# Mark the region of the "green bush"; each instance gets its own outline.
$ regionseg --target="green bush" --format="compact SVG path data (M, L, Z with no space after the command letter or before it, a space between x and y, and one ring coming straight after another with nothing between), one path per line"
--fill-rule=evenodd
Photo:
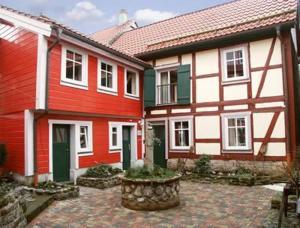
M88 168L87 172L86 172L85 176L90 177L100 178L104 178L113 176L122 172L122 170L118 168L114 168L108 165L102 164L97 166Z
M167 178L175 176L175 172L174 172L171 170L159 167L160 166L154 166L154 168L150 168L147 166L143 166L141 167L137 167L128 169L125 173L125 177L133 179L156 179Z
M194 170L197 174L202 176L207 175L211 173L211 164L210 157L206 155L202 156L201 157L201 158L195 161L195 170Z
M0 166L4 165L4 164L6 161L7 157L7 153L5 144L0 144Z
M240 166L238 167L237 168L235 171L236 176L237 175L242 175L240 176L246 175L244 176L250 175L254 174L253 173L250 169Z

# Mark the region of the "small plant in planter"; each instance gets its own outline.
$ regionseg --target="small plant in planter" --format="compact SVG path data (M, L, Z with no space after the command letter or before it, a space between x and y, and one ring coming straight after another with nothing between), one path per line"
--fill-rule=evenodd
M4 165L7 159L7 152L5 144L0 144L0 175L1 177L4 173Z
M210 157L206 155L202 156L201 157L201 158L195 161L195 167L194 171L197 175L202 176L209 176L207 175L211 174L211 164Z
M89 177L102 178L111 177L118 174L124 172L121 169L117 168L115 168L111 166L104 164L102 164L97 166L88 168L88 169L85 175L83 176Z

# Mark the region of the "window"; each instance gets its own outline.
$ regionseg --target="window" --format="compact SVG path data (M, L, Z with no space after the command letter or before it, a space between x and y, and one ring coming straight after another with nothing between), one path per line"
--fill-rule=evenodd
M89 154L93 152L92 131L92 123L78 123L76 126L76 138L77 142L78 142L76 146L78 154L84 154L89 153Z
M116 150L120 151L121 147L121 125L110 123L109 124L109 148L111 151Z
M249 115L251 114L225 114L227 115L223 115L223 133L225 137L223 137L225 141L223 143L224 149L227 150L249 150L250 148L250 132Z
M138 73L133 71L127 70L126 71L125 89L125 95L133 96L138 97L139 95L139 80Z
M98 86L101 91L117 92L117 79L116 66L107 62L99 61L99 65L98 76Z
M192 130L191 132L192 126L192 121L188 118L183 118L181 119L175 120L171 120L171 124L172 138L171 137L172 143L172 149L178 149L189 150L191 145L192 145Z
M223 67L223 81L230 81L248 79L248 68L247 63L248 65L247 56L247 50L246 48L242 46L243 47L239 47L231 49L226 49L222 51Z
M88 141L88 127L86 126L80 126L80 148L83 149L87 149Z
M177 69L172 69L174 70L162 71L159 74L157 89L157 95L158 101L157 99L157 104L162 104L160 105L166 104L177 103Z
M86 55L79 51L68 48L63 47L62 52L62 72L61 81L63 85L66 85L78 88L86 88L87 86L87 55Z

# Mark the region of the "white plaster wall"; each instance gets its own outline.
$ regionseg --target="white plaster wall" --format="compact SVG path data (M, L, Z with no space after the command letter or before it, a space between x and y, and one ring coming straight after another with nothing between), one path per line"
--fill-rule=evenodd
M273 69L268 71L267 74L265 82L261 93L261 97L265 97L278 96L283 95L283 84L282 69L280 68L278 69Z
M284 112L281 112L276 123L273 131L271 137L274 138L284 138L285 136L285 117Z
M264 138L269 127L271 121L274 114L275 113L253 113L253 122L254 134L254 138Z
M281 48L281 42L277 37L276 42L274 48L273 54L271 58L270 65L272 65L281 64L282 62L282 57L281 53L282 55Z
M261 108L276 107L285 107L285 106L284 102L269 102L267 103L259 103L254 106L257 108Z
M285 156L286 154L286 144L284 143L268 143L267 151L266 156Z
M247 99L248 97L247 85L245 84L241 85L238 85L226 86L223 88L224 94L224 100L234 100Z
M196 154L209 155L220 155L220 144L218 143L196 143Z
M196 108L196 112L205 112L214 111L218 111L218 107L216 106L212 106L214 107L204 107Z
M219 101L219 78L217 77L211 77L209 78L197 79L196 82L196 99L197 103L204 102Z
M153 115L156 115L167 114L167 110L155 110L151 111L152 116Z
M255 97L256 97L258 89L262 75L263 71L255 71L257 72L252 72L251 75L252 92L252 96Z
M196 75L202 75L207 74L218 73L219 71L218 51L218 50L219 49L213 49L211 50L203 51L196 53Z
M174 57L170 57L161 59L157 59L156 62L156 66L159 66L171 64L178 63L178 56L172 56Z
M250 53L251 59L250 57L251 62L251 66L252 68L259 67L263 67L265 64L269 51L271 46L272 38L269 39L261 40L260 41L250 42Z
M261 142L254 142L254 155L257 155L262 144Z
M218 138L220 138L220 117L218 116L200 116L195 118L196 136L197 139Z
M224 110L237 110L244 109L248 109L248 105L235 105L233 106L224 106Z
M171 113L187 113L191 112L191 109L173 109L172 108Z

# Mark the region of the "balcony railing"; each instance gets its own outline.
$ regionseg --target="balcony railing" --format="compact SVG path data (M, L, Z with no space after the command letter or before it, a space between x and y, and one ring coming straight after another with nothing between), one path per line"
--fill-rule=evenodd
M177 103L177 83L171 83L173 84L159 85L157 87L157 91L156 89L157 97L157 104L160 105L172 104Z

